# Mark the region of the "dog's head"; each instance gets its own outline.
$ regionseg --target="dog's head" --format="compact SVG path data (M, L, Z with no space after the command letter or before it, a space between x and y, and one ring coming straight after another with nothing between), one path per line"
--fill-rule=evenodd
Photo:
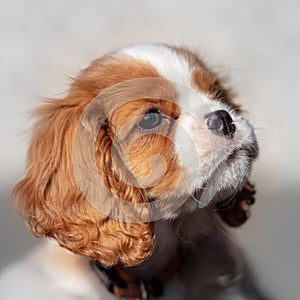
M252 126L242 117L240 108L233 103L232 94L221 83L219 78L205 66L197 56L184 49L158 45L139 45L121 49L95 61L76 78L64 98L50 101L35 112L39 118L35 126L28 156L27 176L16 186L14 193L17 205L35 235L54 238L64 247L76 253L93 258L108 266L121 262L127 265L135 265L150 256L154 238L153 222L159 218L170 219L209 205L218 208L240 196L252 200L253 196L249 188L248 179L253 159L257 156L257 145ZM244 222L248 216L237 201L227 209L219 211L226 223L236 226Z

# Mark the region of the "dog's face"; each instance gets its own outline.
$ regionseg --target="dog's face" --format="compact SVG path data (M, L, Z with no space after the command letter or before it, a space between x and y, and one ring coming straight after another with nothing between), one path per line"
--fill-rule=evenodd
M16 186L15 195L34 233L39 236L46 235L56 239L63 246L74 252L92 257L109 266L119 261L129 265L137 264L150 255L153 242L152 222L159 218L173 218L208 205L216 205L242 190L249 176L252 161L257 155L257 145L252 126L242 116L239 107L233 103L231 93L222 86L219 80L194 54L182 49L156 45L140 45L122 49L96 61L76 78L65 99L53 101L39 110L42 119L36 125L28 157L28 169L26 177Z

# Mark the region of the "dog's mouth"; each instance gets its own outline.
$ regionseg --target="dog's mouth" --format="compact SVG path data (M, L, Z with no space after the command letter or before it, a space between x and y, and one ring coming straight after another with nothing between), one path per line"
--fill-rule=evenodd
M246 178L250 168L252 161L257 158L258 154L258 150L257 143L253 143L252 145L243 146L235 149L226 156L220 163L206 180L206 182L199 188L195 189L192 194L192 198L199 203L200 206L205 206L212 201L215 202L221 197L225 195L230 194L239 186L244 182ZM225 179L225 170L229 169L236 169L236 172L240 174L234 183L227 186L224 185Z
M229 162L233 162L242 156L246 157L251 160L255 160L257 158L258 154L258 148L257 143L253 143L253 145L249 146L243 146L237 149L235 149L226 157L225 161Z
M231 162L236 160L238 155L239 155L239 153L240 149L234 149L236 150L232 150L234 151L232 152L226 157L225 161Z

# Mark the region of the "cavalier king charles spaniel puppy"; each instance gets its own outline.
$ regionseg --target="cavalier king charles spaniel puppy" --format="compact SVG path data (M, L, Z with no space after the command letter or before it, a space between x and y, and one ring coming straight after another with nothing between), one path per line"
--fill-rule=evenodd
M248 219L250 207L253 203L255 190L249 179L252 164L259 151L253 128L244 117L234 95L197 55L183 48L152 44L142 44L123 48L95 60L74 79L66 95L61 99L52 99L35 111L36 121L28 154L26 175L14 189L13 196L19 212L35 236L48 238L24 260L9 268L1 277L1 299L64 299L106 300L113 299L202 299L207 300L264 299L254 284L242 254L228 234L227 226L240 226Z

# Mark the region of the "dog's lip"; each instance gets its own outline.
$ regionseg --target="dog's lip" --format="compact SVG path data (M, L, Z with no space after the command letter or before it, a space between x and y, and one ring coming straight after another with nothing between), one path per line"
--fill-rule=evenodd
M230 153L229 154L226 158L225 161L232 161L236 159L238 154L242 149L243 148L237 148L239 149L235 149Z
M239 147L235 148L230 152L228 154L220 163L217 168L213 171L211 175L201 187L195 189L193 193L193 198L200 200L204 190L209 183L212 177L218 172L221 165L225 164L225 167L229 167L234 161L238 160L243 156L248 156L250 160L254 160L258 155L258 148L256 143L254 143L254 144L250 146L246 145L243 145Z
M239 155L239 154L244 153L251 159L254 160L258 155L258 149L256 144L254 144L248 147L246 146L242 146L233 150L231 153L230 152L224 161L231 162L237 159Z

